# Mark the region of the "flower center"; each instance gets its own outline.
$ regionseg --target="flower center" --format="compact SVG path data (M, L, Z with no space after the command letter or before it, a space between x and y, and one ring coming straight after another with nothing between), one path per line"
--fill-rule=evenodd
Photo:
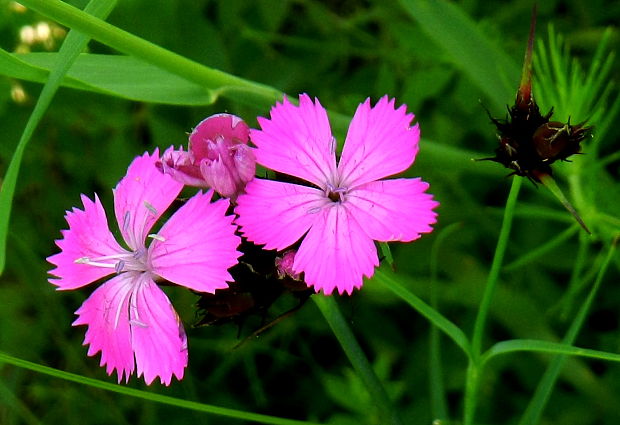
M141 248L135 251L123 251L110 255L95 257L81 257L73 261L78 264L87 264L94 267L108 268L113 269L118 274L129 271L136 271L143 272L148 271L149 268L147 264L147 252L145 248Z
M348 191L347 187L337 187L328 182L325 192L327 196L331 201L341 203L345 201L345 196Z
M87 264L94 267L108 268L113 269L118 274L130 271L147 272L151 270L147 247L142 246L134 250L130 250L122 249L118 252L112 254L95 257L90 257L86 256L75 259L74 262L78 264ZM130 212L125 212L123 227L129 227ZM165 239L161 236L157 234L150 234L146 237L163 242ZM149 210L154 208L146 202L145 205Z

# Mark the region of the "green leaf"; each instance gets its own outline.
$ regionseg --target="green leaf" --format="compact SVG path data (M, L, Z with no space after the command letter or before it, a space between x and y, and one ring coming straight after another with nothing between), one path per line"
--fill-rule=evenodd
M184 105L207 105L215 102L216 97L213 91L133 57L117 55L82 54L77 59L62 82L62 86L90 91L142 102ZM0 75L36 82L45 82L58 59L58 53L31 53L23 55L16 55L0 50Z
M282 99L283 93L265 85L249 81L221 71L207 67L180 55L165 49L97 18L83 12L76 8L58 0L23 0L22 4L71 28L79 31L125 54L135 57L204 87L212 89L215 96L223 96L248 105L268 107L276 101Z
M426 318L449 337L463 350L466 355L471 356L471 351L470 344L466 336L461 329L415 295L402 286L395 274L382 268L376 270L374 275L371 281L378 281L407 303Z
M39 373L104 390L113 392L140 399L158 403L220 416L265 424L278 425L318 425L317 423L295 420L236 410L172 397L146 391L139 390L128 387L78 375L13 357L0 351L0 363L7 363L12 365Z
M522 425L538 424L566 359L566 355L560 355L555 357L543 375L531 400L519 423ZM608 267L613 257L615 250L615 242L609 247L607 255L600 269L596 279L588 295L584 301L578 313L573 320L569 329L563 339L563 344L570 345L574 343L586 319Z
M562 343L547 341L522 339L499 342L492 346L489 350L485 352L481 358L481 363L485 363L497 356L507 354L518 352L537 352L554 354L575 356L592 358L602 360L620 362L620 354L612 353L589 349L576 347Z
M311 297L325 318L330 327L334 333L358 375L363 382L371 397L379 409L383 418L383 423L397 425L403 423L394 409L393 410L392 404L383 386L375 373L342 314L335 300L332 296L327 296L320 294L316 294Z
M447 420L449 416L448 409L447 395L444 384L444 377L442 363L442 352L439 331L436 326L432 326L429 336L429 381L432 417L438 420ZM440 259L440 249L447 238L457 231L462 229L464 223L458 222L449 225L439 231L431 249L430 260L431 280L430 284L431 298L431 305L435 310L439 311L439 296L438 279Z
M556 236L545 243L521 256L503 267L503 272L509 272L524 266L542 257L549 252L561 246L579 231L579 228L576 224L567 228Z
M488 96L497 108L502 108L514 98L519 80L520 68L481 31L478 25L455 4L444 0L399 0L403 7L437 45L443 49L443 53ZM524 47L526 32L524 29Z
M49 79L43 88L42 92L28 121L9 165L7 172L0 188L0 276L3 272L6 262L6 244L11 211L19 170L25 149L37 126L51 102L64 76L79 54L85 47L88 41L88 37L72 30L63 43L58 54L56 66L50 74ZM81 12L87 16L91 13L106 17L115 5L117 1L93 0L85 7L87 12ZM17 62L13 62L11 66L17 66Z

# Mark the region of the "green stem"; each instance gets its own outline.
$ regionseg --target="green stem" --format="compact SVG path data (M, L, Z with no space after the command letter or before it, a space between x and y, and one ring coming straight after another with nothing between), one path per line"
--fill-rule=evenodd
M480 362L480 357L482 346L482 341L488 315L502 265L508 242L516 204L522 182L522 178L512 178L512 184L505 208L502 225L491 267L480 306L477 315L474 326L474 331L472 339L472 357L470 358L466 380L465 392L464 425L472 425L474 419L479 381L482 366Z
M439 330L436 325L432 325L430 330L429 339L429 386L431 402L431 410L432 418L440 421L444 421L448 420L449 415L443 376L441 343ZM456 231L461 229L463 223L453 223L441 230L431 248L430 265L430 305L434 310L439 311L439 292L437 287L437 283L440 247L442 246L444 241Z
M491 303L502 265L510 234L516 202L521 185L523 179L515 177L512 181L512 184L506 205L502 225L495 252L485 289L475 322L472 340L472 347L473 353L480 353L484 331Z
M534 395L531 400L519 423L521 425L534 425L540 422L540 419L566 359L567 355L558 355L553 360L545 372L535 391ZM565 345L572 345L576 339L578 334L581 329L597 293L607 269L613 257L617 240L611 244L607 255L598 273L595 281L587 297L562 341Z
M579 228L576 224L567 228L561 233L547 242L532 250L506 265L503 269L506 272L512 271L516 269L524 266L533 261L542 257L547 253L560 246L578 232Z
M207 87L223 87L217 91L223 96L243 101L248 104L253 104L258 101L262 104L269 105L283 98L283 93L268 86L249 81L200 64L163 48L83 12L76 8L58 0L25 0L20 3L69 27L84 33L97 40L121 52L144 60L170 72ZM240 93L249 94L248 97L239 96Z
M106 382L63 371L31 362L11 356L0 351L0 363L6 363L18 367L54 377L100 389L117 393L136 398L177 407L221 416L264 424L279 425L320 425L316 423L282 418L225 408L158 394L153 392L139 390L116 384Z
M350 328L343 317L333 296L325 296L318 294L311 297L325 318L335 335L357 373L364 383L371 397L376 404L383 418L381 423L398 425L402 423L391 403L386 392L356 340Z

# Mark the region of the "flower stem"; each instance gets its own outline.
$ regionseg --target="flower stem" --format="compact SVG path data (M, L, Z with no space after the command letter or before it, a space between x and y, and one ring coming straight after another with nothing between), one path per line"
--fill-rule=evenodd
M469 360L466 382L465 391L464 425L469 425L473 424L477 397L477 391L481 374L481 369L480 358L485 327L492 300L508 243L511 228L517 199L523 179L519 178L513 178L510 192L505 207L502 225L490 271L488 277L482 300L479 308L475 322L471 348L472 355Z
M393 407L384 388L373 370L341 312L333 296L324 296L319 294L311 297L325 318L335 335L357 373L364 383L371 397L374 401L379 409L382 419L381 423L386 424L400 425L402 422Z
M558 355L551 362L540 381L530 402L519 423L521 425L534 425L539 423L543 412L567 357L566 355ZM589 293L563 339L563 343L569 346L573 344L586 319L608 267L613 257L618 240L617 236L610 246L606 257L598 273L595 281Z

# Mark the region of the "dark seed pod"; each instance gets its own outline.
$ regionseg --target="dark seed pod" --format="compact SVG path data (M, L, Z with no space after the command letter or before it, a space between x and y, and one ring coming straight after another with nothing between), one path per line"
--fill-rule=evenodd
M592 128L584 123L573 125L550 120L553 114L553 107L547 114L542 115L532 93L532 54L536 20L534 8L521 81L518 89L514 106L509 108L507 118L503 120L490 117L497 129L499 144L494 157L482 159L500 163L514 172L510 174L526 177L535 183L541 183L540 176L552 174L551 164L558 160L567 160L570 156L581 152L581 142L591 134Z
M533 139L533 143L537 153L542 160L551 163L557 160L566 160L571 155L580 153L580 142L586 138L590 129L582 124L574 126L554 121L543 124L534 132Z
M511 174L526 177L535 184L540 183L549 188L587 233L590 231L575 209L562 193L552 176L551 166L556 160L567 161L570 156L581 153L581 142L587 137L591 135L592 127L586 126L584 122L574 125L551 120L553 107L546 115L542 115L532 93L532 58L536 20L536 5L533 9L529 37L521 79L514 106L509 108L507 118L503 120L488 116L496 127L499 144L495 151L495 156L482 159L497 162L512 170Z

